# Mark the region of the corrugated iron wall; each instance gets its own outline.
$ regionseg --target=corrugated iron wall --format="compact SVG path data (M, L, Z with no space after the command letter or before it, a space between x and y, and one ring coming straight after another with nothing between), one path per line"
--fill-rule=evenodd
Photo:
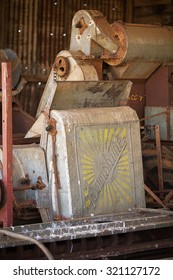
M145 0L134 0L134 10L133 8L134 14L133 12L134 17L133 21L134 23L149 24L154 24L169 25L173 26L173 0L157 0L153 1Z
M7 21L8 31L6 35L6 46L15 50L21 59L25 70L25 72L34 73L45 72L50 67L54 60L57 53L61 50L69 48L70 35L71 29L71 22L74 15L79 9L97 9L102 12L110 23L120 19L123 20L123 1L117 0L75 0L19 0L5 0L6 4L6 8L8 11L8 23Z
M72 18L77 11L83 9L93 9L100 10L105 16L110 23L111 23L117 20L124 20L124 0L42 0L1 0L3 3L3 18L6 23L3 32L3 39L1 39L2 44L1 48L12 48L18 55L22 62L23 68L23 72L26 76L28 83L24 90L27 97L20 96L24 109L34 115L35 113L35 108L33 108L32 104L37 104L40 98L46 80L57 53L61 50L69 48Z

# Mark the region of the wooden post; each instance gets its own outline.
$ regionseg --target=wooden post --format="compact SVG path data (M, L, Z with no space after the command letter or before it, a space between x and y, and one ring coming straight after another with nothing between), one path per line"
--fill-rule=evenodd
M7 227L12 225L13 223L13 200L12 177L12 75L11 62L4 62L3 61L1 71L2 69L2 138L3 160L3 181L6 191L7 197L7 201L5 205L1 210L0 208L0 219L3 223L3 227Z

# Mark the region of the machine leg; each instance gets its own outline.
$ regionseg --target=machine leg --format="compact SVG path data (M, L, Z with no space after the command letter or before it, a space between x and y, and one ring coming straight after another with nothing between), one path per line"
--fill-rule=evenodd
M2 65L2 121L2 138L3 160L3 165L2 169L3 173L3 181L5 188L7 200L5 205L0 210L0 220L3 224L3 227L7 227L12 225L13 223L13 200L12 177L12 81L11 66L11 62L3 62Z

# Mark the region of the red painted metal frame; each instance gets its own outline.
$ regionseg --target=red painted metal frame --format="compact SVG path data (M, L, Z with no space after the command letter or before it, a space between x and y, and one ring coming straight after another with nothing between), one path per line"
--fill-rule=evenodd
M2 136L3 158L3 181L6 189L7 195L7 201L5 205L0 211L0 219L3 223L3 227L11 226L13 223L13 199L12 176L12 77L11 62L3 62L2 65L2 120Z

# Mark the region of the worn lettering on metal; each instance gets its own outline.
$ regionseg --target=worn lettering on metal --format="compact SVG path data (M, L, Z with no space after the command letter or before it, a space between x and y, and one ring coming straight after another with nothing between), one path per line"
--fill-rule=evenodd
M127 131L126 127L105 127L83 127L79 128L78 148L79 162L79 169L83 183L85 206L88 209L99 208L99 209L111 207L120 203L126 205L133 203L133 196L129 168L129 158Z

